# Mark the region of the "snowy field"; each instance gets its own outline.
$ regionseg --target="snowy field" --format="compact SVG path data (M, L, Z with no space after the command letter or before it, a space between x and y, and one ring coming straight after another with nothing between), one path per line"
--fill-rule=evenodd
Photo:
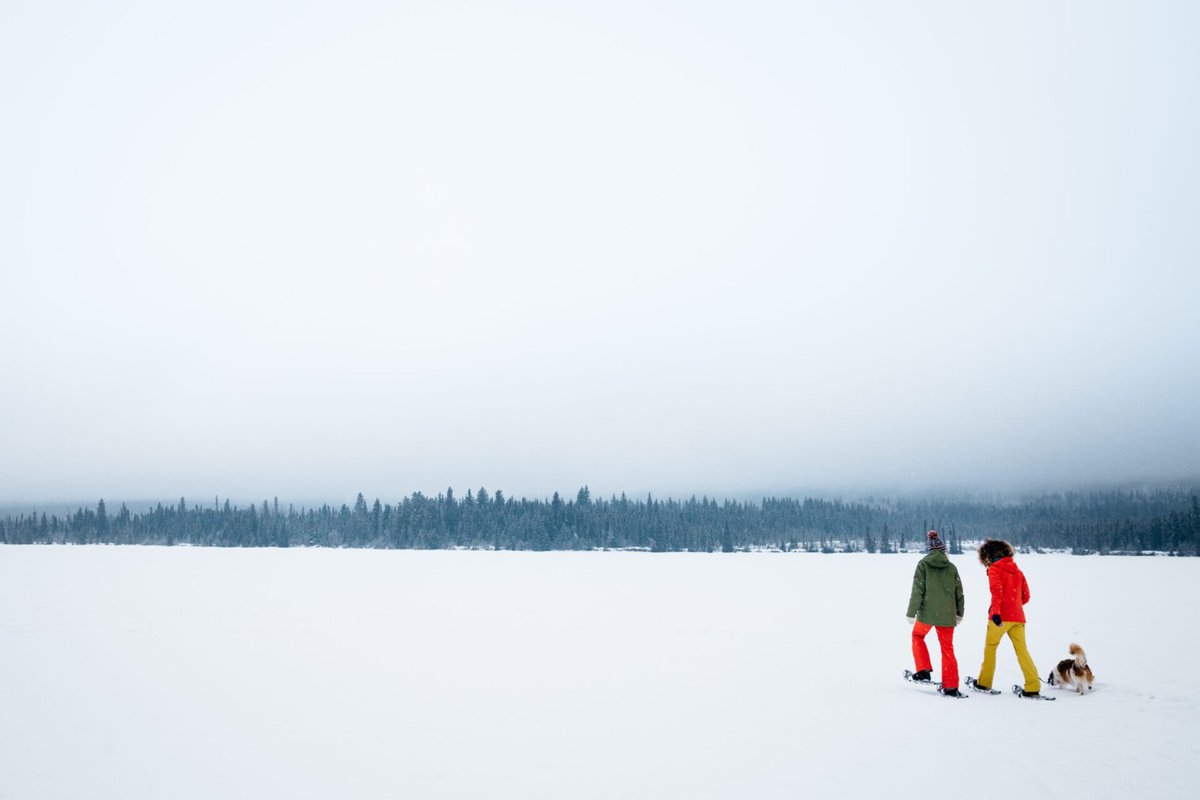
M1099 686L1086 698L1054 689L1055 703L976 695L962 701L947 700L899 678L912 664L904 614L916 555L527 553L0 546L0 798L684 798L1196 798L1195 769L1200 763L1200 698L1194 672L1200 657L1200 559L1017 556L1030 581L1029 646L1043 678L1073 640L1085 645ZM970 553L955 557L966 586L967 620L956 635L961 673L978 674L987 601L985 573ZM1001 646L995 684L1006 689L1021 677L1007 639Z

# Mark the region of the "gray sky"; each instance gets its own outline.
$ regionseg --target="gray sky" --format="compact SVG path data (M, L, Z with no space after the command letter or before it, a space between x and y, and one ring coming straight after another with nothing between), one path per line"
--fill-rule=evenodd
M727 493L806 487L982 486L1200 476L1200 147L1200 4L1184 3L366 2L7 2L0 16L0 500L220 496L341 499L480 487L536 496L589 484L595 492Z

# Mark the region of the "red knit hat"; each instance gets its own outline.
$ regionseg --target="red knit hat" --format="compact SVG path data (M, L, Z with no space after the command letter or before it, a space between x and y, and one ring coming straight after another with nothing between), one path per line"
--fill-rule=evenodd
M937 550L945 551L946 547L945 543L936 530L930 530L928 533L928 546L930 551Z

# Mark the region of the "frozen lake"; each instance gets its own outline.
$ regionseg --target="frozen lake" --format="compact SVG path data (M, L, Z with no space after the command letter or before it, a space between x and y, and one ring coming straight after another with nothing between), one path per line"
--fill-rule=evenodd
M771 798L876 796L894 798L1188 797L1200 755L1200 701L1192 670L1200 651L1195 615L1200 597L1200 559L1018 555L1031 587L1027 640L1043 678L1076 640L1089 654L1099 688L1086 698L1051 689L1055 703L976 695L954 702L899 679L912 666L905 610L916 555L558 553L0 546L0 798ZM954 557L965 582L967 619L955 635L961 673L978 674L988 597L984 572L970 553ZM996 685L1005 689L1021 677L1007 640L999 651Z

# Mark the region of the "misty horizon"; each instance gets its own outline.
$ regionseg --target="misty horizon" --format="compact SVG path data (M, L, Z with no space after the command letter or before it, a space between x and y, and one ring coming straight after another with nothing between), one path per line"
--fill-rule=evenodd
M449 486L434 490L414 489L396 492L356 492L349 496L294 496L273 494L257 497L234 494L186 495L143 497L115 495L92 498L21 498L0 500L0 515L15 515L35 512L69 514L81 509L94 509L102 501L112 514L123 505L135 513L150 510L156 506L173 507L183 500L188 508L209 508L227 503L239 508L277 503L281 509L309 510L323 507L353 506L360 493L367 502L394 503L418 494L431 498L447 495L448 489L459 499L484 489L493 497L499 490L507 499L549 502L556 493L564 502L573 502L580 490L586 488L595 501L624 497L632 501L643 501L650 497L657 501L685 501L692 498L721 502L727 501L757 503L765 499L813 499L855 502L880 502L921 499L1008 504L1040 497L1073 494L1136 493L1163 491L1200 493L1200 476L1171 480L1137 480L1006 486L950 486L902 487L881 485L872 487L782 487L752 491L667 491L648 489L601 491L588 484L568 489L561 488L542 493L530 493L511 491L502 486Z

